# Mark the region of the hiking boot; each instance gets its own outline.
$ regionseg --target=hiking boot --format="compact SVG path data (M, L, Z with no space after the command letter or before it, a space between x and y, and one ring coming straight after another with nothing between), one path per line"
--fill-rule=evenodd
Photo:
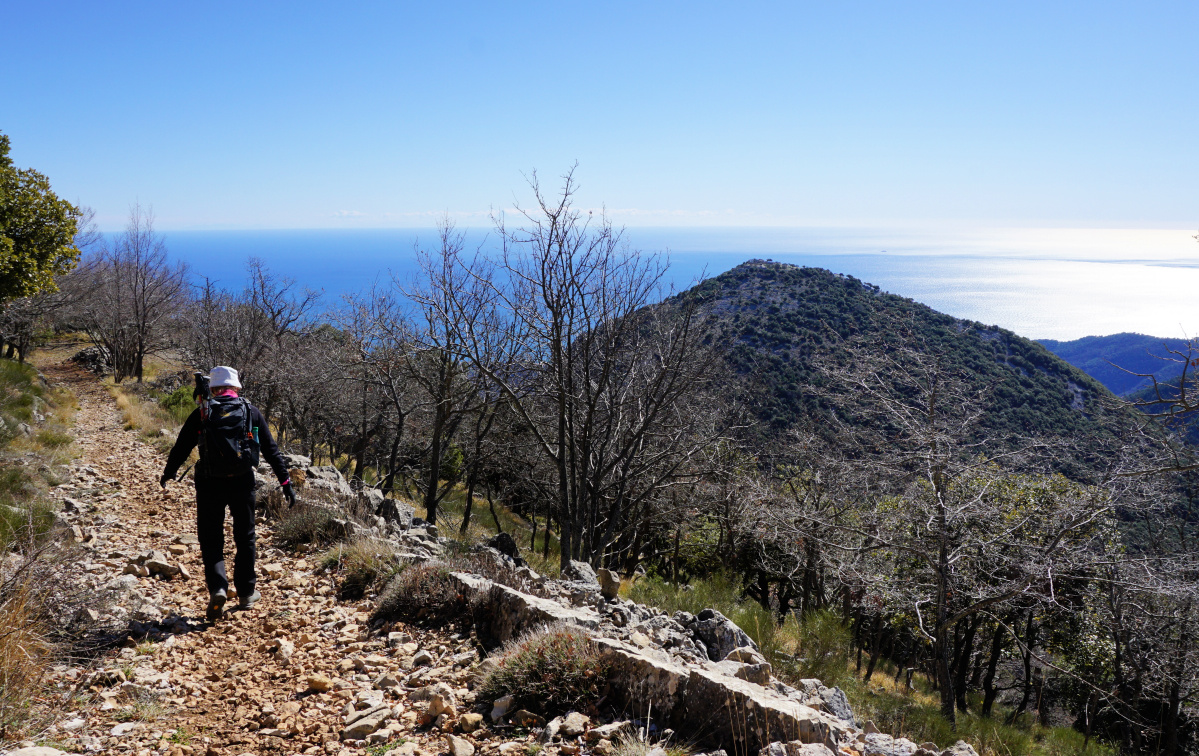
M206 617L207 621L214 622L222 618L225 604L227 600L227 594L224 589L220 589L210 594L210 599L207 606Z
M250 595L239 598L239 607L242 609L248 609L258 602L261 597L260 591L254 590Z

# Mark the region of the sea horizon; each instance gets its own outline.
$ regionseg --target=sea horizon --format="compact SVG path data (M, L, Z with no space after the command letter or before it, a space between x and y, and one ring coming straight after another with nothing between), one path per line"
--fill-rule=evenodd
M676 290L687 289L702 277L716 276L752 258L827 269L851 276L955 317L1001 326L1027 338L1066 340L1128 331L1171 339L1192 335L1199 326L1199 309L1192 303L1199 286L1199 246L1187 231L1152 229L969 229L939 234L910 229L812 228L640 228L624 230L629 247L669 255L668 283ZM300 286L322 291L325 305L336 305L345 295L396 281L409 283L417 272L415 249L436 246L436 228L312 229L163 231L171 257L185 261L195 276L207 278L228 289L243 286L247 260L259 257L273 273L295 279ZM463 228L468 252L494 248L495 234L490 229Z

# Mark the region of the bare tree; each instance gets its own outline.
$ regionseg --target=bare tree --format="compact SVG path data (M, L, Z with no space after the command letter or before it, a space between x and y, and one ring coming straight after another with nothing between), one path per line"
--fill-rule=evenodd
M632 526L631 514L686 475L687 462L719 435L700 407L687 404L704 384L711 362L699 359L700 320L691 306L653 307L663 295L664 260L628 250L607 219L580 212L571 205L576 186L569 172L556 199L543 194L535 173L530 181L537 207L520 213L526 226L513 230L501 216L495 222L503 250L496 260L472 260L463 275L481 284L479 295L465 299L455 290L444 290L445 321L454 326L454 346L478 373L490 380L535 437L538 449L555 471L556 510L564 565L573 558L602 563L618 531ZM499 354L485 347L496 328L508 335Z
M955 641L963 631L971 646L982 621L1031 598L1055 606L1064 584L1082 577L1090 568L1095 544L1110 535L1116 500L1103 488L1083 486L1056 475L1016 474L1002 467L1036 444L990 439L978 429L987 389L973 386L969 376L947 366L934 348L913 338L901 345L850 344L841 366L823 366L831 385L828 397L840 397L843 404L830 417L856 412L857 426L841 428L848 463L869 472L854 485L868 487L860 508L821 507L807 494L793 497L797 505L775 510L772 524L780 542L817 540L835 561L844 590L867 587L893 610L911 616L913 630L932 646L933 670L944 716L952 722L957 708L964 707L964 660L955 653Z
M254 395L266 419L270 420L283 394L295 385L295 365L291 355L296 342L312 324L312 317L321 293L308 289L298 289L293 279L277 277L258 258L251 258L247 265L248 282L240 293L218 288L213 281L205 279L196 296L191 299L181 324L178 343L186 359L194 365L205 368L222 364L236 367L248 392Z
M85 268L89 291L83 306L83 324L92 341L107 350L113 360L114 378L117 382L129 377L143 378L145 357L168 344L168 322L185 303L186 287L186 268L182 262L170 263L163 238L155 232L152 211L136 203L131 209L127 228L111 245L99 253Z

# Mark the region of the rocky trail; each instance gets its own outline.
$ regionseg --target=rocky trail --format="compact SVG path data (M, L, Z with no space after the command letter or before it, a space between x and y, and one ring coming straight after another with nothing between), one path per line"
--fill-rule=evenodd
M105 619L135 630L125 645L81 666L60 666L49 671L54 695L37 704L52 721L40 740L71 751L125 753L146 756L289 753L355 755L388 743L397 755L451 751L447 735L419 727L427 706L413 707L412 698L429 698L425 686L441 683L442 706L461 706L471 696L464 686L478 657L468 640L410 629L372 634L366 630L370 604L340 604L331 575L317 574L313 560L275 547L270 523L258 522L258 576L262 600L249 610L232 609L214 626L203 621L206 596L194 517L194 495L189 481L158 487L164 457L124 426L112 396L88 373L62 364L45 369L50 381L71 388L80 402L75 431L80 456L70 468L70 480L52 491L86 556L74 569L95 590L115 590L121 598ZM452 743L455 756L474 750L507 752L518 749L478 730ZM227 557L232 565L232 532L227 533ZM479 720L467 718L466 730Z

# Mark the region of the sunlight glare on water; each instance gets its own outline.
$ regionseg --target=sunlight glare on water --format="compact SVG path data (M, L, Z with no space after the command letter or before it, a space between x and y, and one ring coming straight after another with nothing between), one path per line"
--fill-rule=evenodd
M1199 333L1199 245L1186 230L973 230L957 234L855 229L635 229L626 233L631 245L642 250L670 250L671 268L668 277L675 290L688 289L701 275L716 276L751 258L765 258L847 274L953 316L1001 326L1025 337L1064 340L1131 331L1168 338ZM408 281L417 271L414 250L436 241L433 229L348 230L166 233L171 252L191 264L193 272L232 288L242 285L248 257L261 257L271 270L324 293L327 305L336 305L345 294L389 284L392 276ZM467 253L495 246L495 236L486 229L468 229Z

